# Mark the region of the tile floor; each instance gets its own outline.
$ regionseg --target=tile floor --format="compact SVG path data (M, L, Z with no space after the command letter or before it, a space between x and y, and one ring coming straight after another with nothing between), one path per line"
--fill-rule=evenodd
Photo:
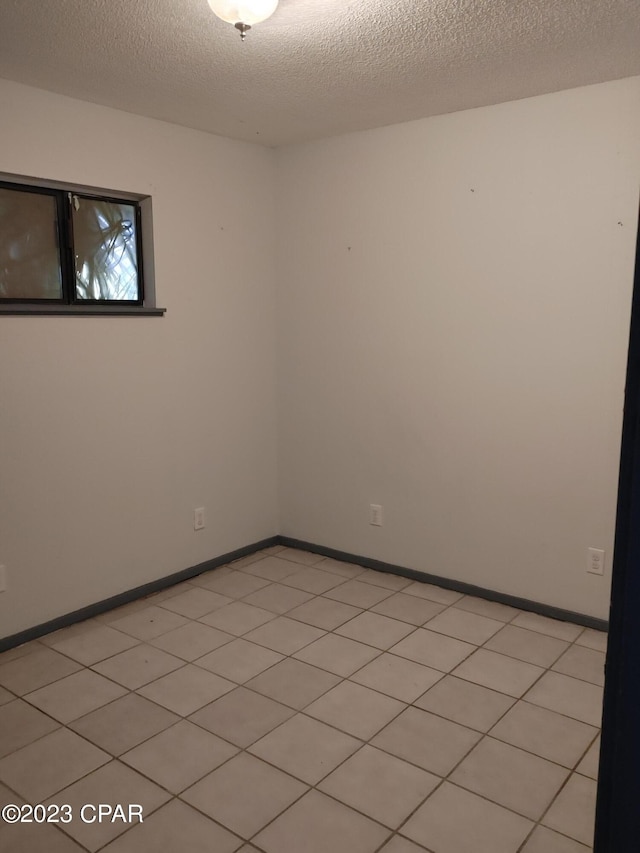
M592 840L606 635L439 588L283 547L275 547L0 655L0 803L69 804L74 817L70 823L0 825L0 853L156 853L377 853L588 853ZM83 823L78 815L84 803L137 804L143 806L144 823Z

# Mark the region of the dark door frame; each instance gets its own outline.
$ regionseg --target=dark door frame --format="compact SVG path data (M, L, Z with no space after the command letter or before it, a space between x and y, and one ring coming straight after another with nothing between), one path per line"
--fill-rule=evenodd
M611 595L609 641L606 663L602 740L596 814L594 853L637 853L640 848L640 227L638 234L626 382Z

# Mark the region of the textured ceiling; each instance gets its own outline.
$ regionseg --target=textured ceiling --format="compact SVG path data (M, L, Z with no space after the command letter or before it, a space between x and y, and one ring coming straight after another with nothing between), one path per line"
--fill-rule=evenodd
M0 76L75 97L223 135L273 146L343 133L640 74L640 0L282 0L273 18L253 28L243 44L235 28L215 18L205 0L0 0Z

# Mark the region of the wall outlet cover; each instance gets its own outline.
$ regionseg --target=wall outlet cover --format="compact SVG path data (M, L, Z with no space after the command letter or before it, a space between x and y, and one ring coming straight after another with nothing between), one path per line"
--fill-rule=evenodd
M604 575L605 555L605 551L601 549L589 548L587 554L587 572L596 575Z
M369 521L370 525L377 526L382 526L383 522L383 507L380 505L371 504L370 507Z

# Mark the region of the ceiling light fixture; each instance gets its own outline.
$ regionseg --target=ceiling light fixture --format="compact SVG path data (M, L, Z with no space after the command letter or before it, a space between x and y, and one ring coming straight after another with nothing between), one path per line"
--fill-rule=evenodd
M259 23L265 20L273 14L278 4L278 0L234 0L208 0L208 4L216 15L224 21L233 24L239 31L242 40L244 40L247 32L253 24Z

